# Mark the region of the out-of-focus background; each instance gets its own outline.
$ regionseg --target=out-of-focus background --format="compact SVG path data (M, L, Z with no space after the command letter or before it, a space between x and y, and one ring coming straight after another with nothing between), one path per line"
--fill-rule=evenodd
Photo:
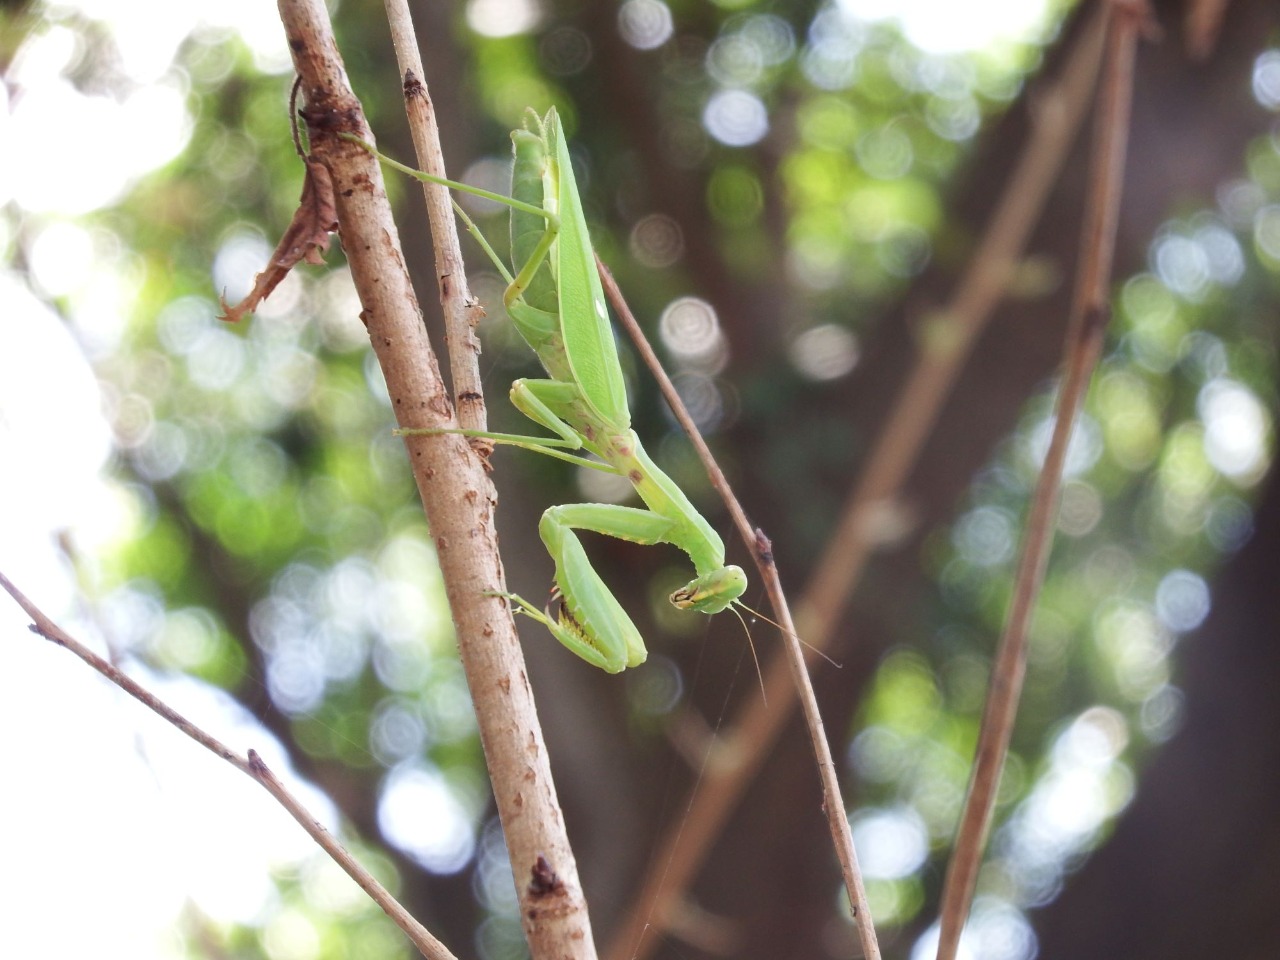
M337 243L327 266L299 269L241 325L219 322L218 295L242 296L288 222L302 179L289 134L290 61L272 4L38 0L0 7L0 568L56 619L232 746L261 751L459 956L503 960L524 955L513 893L433 554ZM1110 342L1072 448L1054 554L1032 637L1028 683L966 958L1274 956L1280 948L1280 696L1276 586L1280 560L1280 486L1272 480L1280 258L1280 11L1272 0L1235 0L1212 38L1213 3L1155 4L1163 38L1141 48ZM946 309L1093 4L988 0L836 0L832 2L472 0L413 4L449 168L465 180L505 190L509 138L527 106L562 111L594 236L798 594L808 580L919 351L946 348ZM1088 170L1080 137L998 308L887 518L827 665L814 669L886 957L931 957L936 906L1029 494L1045 444ZM0 603L1 952L8 957L392 958L410 955L401 937L262 792L42 640L7 599ZM599 943L617 930L663 830L679 822L695 778L675 748L697 716L711 728L759 690L741 628L730 618L673 618L663 597L689 574L676 553L597 539L588 548L648 638L649 664L612 679L583 664L530 623L525 643ZM659 957L848 958L856 951L803 734L790 726L688 894L689 935L659 940ZM626 495L562 464L503 450L495 456L505 563L515 590L542 597L551 567L533 531L547 504ZM347 68L384 151L411 158L381 5L345 0L330 4ZM641 369L626 359L637 428L744 560L723 513ZM500 314L498 277L473 248L473 288L493 306L481 332L494 428L527 431L505 402L506 385L535 366ZM411 184L391 180L431 329L439 330L425 222ZM776 636L760 622L751 631L762 659L776 652ZM471 206L501 245L502 212Z

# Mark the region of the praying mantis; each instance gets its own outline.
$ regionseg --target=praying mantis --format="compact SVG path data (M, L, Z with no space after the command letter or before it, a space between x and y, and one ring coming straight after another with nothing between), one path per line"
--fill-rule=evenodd
M555 436L539 437L466 430L402 430L402 434L456 433L520 447L628 479L646 507L591 503L555 505L543 512L538 531L555 565L554 588L545 611L514 594L503 594L520 612L545 625L564 646L590 664L612 673L642 664L648 655L641 634L589 561L577 532L589 531L645 545L672 544L689 556L698 576L669 595L674 607L715 614L735 604L748 586L744 571L736 565L726 565L723 541L675 482L654 463L632 429L623 376L561 121L553 106L543 118L531 110L524 126L512 132L514 159L511 198L420 172L386 157L361 140L350 138L391 166L417 178L495 200L510 207L511 257L518 269L514 277L464 212L454 207L507 283L502 301L513 324L538 357L549 378L515 380L509 395L515 408ZM559 599L558 616L550 608Z

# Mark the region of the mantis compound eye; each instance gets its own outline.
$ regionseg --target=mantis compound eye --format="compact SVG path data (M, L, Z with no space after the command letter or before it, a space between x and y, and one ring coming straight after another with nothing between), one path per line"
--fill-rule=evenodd
M691 609L708 614L718 613L729 607L746 590L747 578L742 569L735 565L728 565L702 577L697 578L671 594L670 602L679 609Z

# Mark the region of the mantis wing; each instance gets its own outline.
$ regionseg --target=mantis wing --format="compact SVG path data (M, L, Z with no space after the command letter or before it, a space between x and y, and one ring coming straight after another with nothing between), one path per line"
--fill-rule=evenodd
M560 323L569 364L586 400L601 418L619 433L630 429L630 420L624 382L603 293L562 127L557 113L553 109L548 112L546 127L550 149L558 169L558 192L560 231L556 246L557 283L559 288Z

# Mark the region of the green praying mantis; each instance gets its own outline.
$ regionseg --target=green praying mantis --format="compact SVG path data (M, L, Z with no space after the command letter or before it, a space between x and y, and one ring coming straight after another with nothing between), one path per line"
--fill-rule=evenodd
M511 198L420 172L381 155L364 141L354 140L391 166L422 180L498 201L510 207L511 256L518 270L514 277L461 208L454 207L508 284L502 301L512 322L540 360L549 378L516 380L509 393L514 407L555 436L540 437L462 430L403 430L404 434L452 432L513 445L629 479L646 508L594 503L554 505L543 513L538 531L555 564L554 589L545 612L515 594L504 594L522 612L545 625L563 645L589 663L612 674L643 663L648 655L639 631L592 566L576 532L586 530L645 545L670 543L688 555L698 576L669 596L674 607L714 614L735 604L748 586L742 568L726 564L723 541L679 487L652 461L632 428L623 376L561 121L554 107L542 118L530 109L532 120L513 132L514 161ZM559 598L559 615L553 615L549 605ZM587 451L593 460L572 451Z

